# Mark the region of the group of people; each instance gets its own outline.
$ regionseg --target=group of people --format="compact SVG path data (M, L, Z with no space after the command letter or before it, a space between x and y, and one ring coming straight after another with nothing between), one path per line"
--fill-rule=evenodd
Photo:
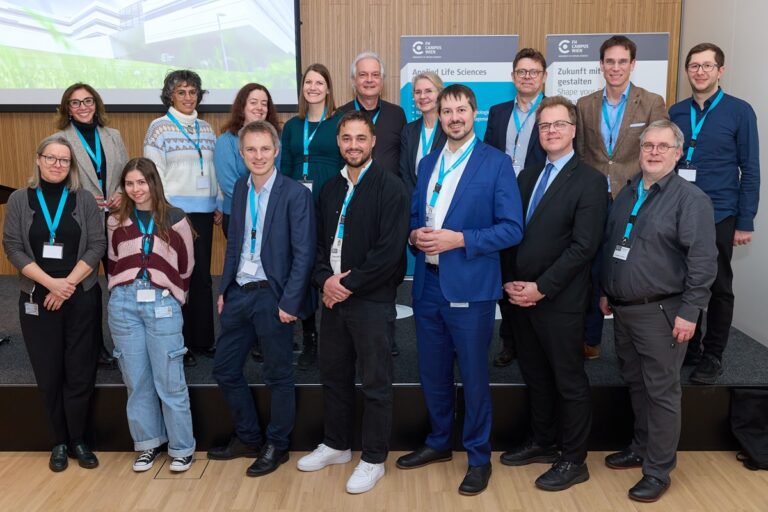
M235 430L227 443L208 450L209 459L255 458L245 474L263 476L286 462L295 413L292 325L301 319L304 344L298 367L318 364L323 389L324 433L319 447L296 462L302 472L351 461L356 376L363 385L362 454L347 483L348 493L369 492L384 475L392 421L395 296L406 270L406 249L415 255L413 301L420 377L432 430L420 448L397 459L397 468L412 469L453 458L454 362L460 367L465 407L462 439L469 465L458 492L470 496L486 490L491 474L491 403L487 362L497 303L501 306L503 347L493 363L503 367L517 357L530 396L530 435L500 457L503 465L551 464L534 485L554 492L588 480L587 441L591 426L590 390L583 359L598 357L603 315L613 314L616 350L635 414L634 437L626 450L605 457L608 468L642 468L643 478L628 491L631 499L655 502L669 486L680 429L680 369L685 360L697 364L692 381L713 384L719 376L733 308L731 247L750 242L758 202L759 174L756 118L749 104L721 91L724 52L709 42L692 47L684 63L694 95L665 111L663 99L630 82L637 46L625 36L612 36L601 45L600 64L607 86L573 104L561 96L545 97L546 59L535 48L520 49L512 64L516 98L491 108L483 142L475 135L476 96L465 84L444 85L439 76L428 71L412 77L414 101L422 116L408 125L402 108L381 99L385 66L377 53L362 52L350 66L355 99L336 109L330 74L322 64L309 65L302 77L298 115L281 127L268 91L257 83L241 88L220 138L196 113L205 92L198 74L184 69L167 74L160 99L169 111L149 125L142 157L129 160L118 131L109 128L102 99L92 87L78 83L66 90L58 113L60 131L39 144L30 186L12 194L6 214L3 243L8 257L21 273L19 309L22 330L38 383L44 393L54 444L49 468L62 471L70 454L85 468L99 463L85 443L85 425L101 340L101 293L95 272L101 260L109 277L109 325L128 394L127 417L137 452L134 471L149 470L166 442L174 472L190 468L195 447L183 362L193 351L214 357L214 376L229 406ZM242 366L256 346L272 401L268 426L263 432ZM216 303L222 329L214 348L210 261L213 224L222 224L228 242ZM706 336L700 337L703 309L707 310ZM322 312L318 334L315 316L319 304Z

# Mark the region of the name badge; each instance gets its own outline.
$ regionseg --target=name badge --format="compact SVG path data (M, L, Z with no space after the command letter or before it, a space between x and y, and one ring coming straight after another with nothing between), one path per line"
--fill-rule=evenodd
M44 244L42 254L43 258L50 259L54 259L61 260L63 257L63 244Z
M137 302L141 303L156 302L156 289L141 289L137 290Z
M25 314L33 316L38 316L39 314L39 309L37 304L32 302L25 302L24 306L25 310Z
M628 247L621 245L617 245L613 254L613 257L620 260L625 261L628 257L630 251L630 247Z
M680 168L678 171L679 176L685 179L690 182L696 182L696 169L686 168Z
M426 227L433 228L435 227L435 219L434 208L433 208L428 205L426 208L426 218L425 223Z
M299 182L303 185L311 192L313 191L313 181L311 180L303 180L303 179Z
M172 311L172 306L159 306L155 308L155 318L169 318L173 316Z
M209 189L211 184L209 176L197 176L197 189Z
M469 303L467 302L451 302L450 305L451 308L467 308L469 307Z
M258 270L258 264L250 260L245 260L242 267L242 272L246 274L251 276L255 276Z

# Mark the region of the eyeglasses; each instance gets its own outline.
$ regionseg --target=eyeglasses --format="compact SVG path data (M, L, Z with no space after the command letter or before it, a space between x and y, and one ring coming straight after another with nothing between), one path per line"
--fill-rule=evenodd
M516 69L513 73L519 78L524 78L528 76L535 79L536 78L543 73L543 70L533 69Z
M676 145L671 145L664 143L660 143L655 145L649 142L647 142L640 145L643 152L647 153L651 153L654 149L660 154L664 154L670 149L680 147Z
M184 98L186 97L195 98L198 96L198 90L194 89L187 90L183 89L177 89L173 91L173 95L175 95Z
M50 165L54 165L57 163L62 167L69 167L71 164L71 158L58 158L54 156L50 155L44 155L40 154L40 156L46 164Z
M719 65L712 63L703 63L705 64L692 63L687 66L687 70L691 73L695 73L702 69L707 73L711 72L719 67Z
M575 124L568 121L561 120L550 123L539 123L538 126L539 131L544 133L548 132L552 127L556 131L560 132L566 129L570 125Z
M77 99L71 99L67 102L70 107L76 109L83 105L87 107L92 107L95 103L95 98L90 96L81 100Z

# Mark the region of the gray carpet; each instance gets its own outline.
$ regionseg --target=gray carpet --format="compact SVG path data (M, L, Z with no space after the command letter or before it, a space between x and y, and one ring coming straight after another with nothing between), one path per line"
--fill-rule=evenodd
M0 335L11 334L11 342L0 345L0 385L25 385L34 384L35 380L20 331L18 316L18 302L19 294L15 277L0 275ZM757 386L768 385L768 349L736 329L732 328L730 340L724 358L726 371L718 384ZM394 383L418 383L417 357L414 320L410 317L397 320L396 337L401 353L395 359ZM584 362L591 384L598 386L622 386L613 344L613 323L608 319L604 328L602 356L596 360ZM501 345L497 334L489 352L490 381L495 384L522 384L522 378L516 362L505 368L496 368L490 363ZM188 384L216 384L211 376L212 360L198 355L198 366L186 369ZM123 384L119 370L98 369L97 384ZM249 358L245 366L245 375L249 383L262 383L261 365ZM316 384L320 382L316 367L307 371L296 371L296 382L300 384ZM398 293L398 304L410 305L410 282L404 282ZM687 384L691 368L683 367L683 383ZM296 326L296 341L301 340L301 328ZM105 326L107 345L111 347L111 339ZM108 293L104 293L105 310ZM214 277L214 291L218 281ZM460 381L458 369L455 377Z

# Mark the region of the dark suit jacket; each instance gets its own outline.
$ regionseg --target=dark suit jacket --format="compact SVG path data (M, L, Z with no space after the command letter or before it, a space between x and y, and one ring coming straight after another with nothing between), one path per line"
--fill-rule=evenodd
M380 113L375 125L376 143L373 150L373 157L380 167L394 174L398 174L400 157L400 135L403 128L406 124L406 118L403 109L399 106L381 99L379 103ZM338 111L345 113L355 109L354 100L340 107ZM362 109L367 113L373 118L372 112Z
M408 193L411 195L416 185L416 164L417 154L419 147L423 122L423 118L420 118L404 126L401 135L400 164L399 169L400 176L407 188ZM439 120L435 124L434 138L429 152L435 150L442 149L448 138L442 130Z
M277 297L279 309L304 319L316 310L316 296L310 293L309 284L315 256L316 231L314 205L312 195L307 188L277 171L274 184L270 194L266 212L260 252L261 262L271 288ZM225 294L231 283L237 286L235 280L242 250L246 211L249 174L237 180L234 187L231 213L224 266L220 284L220 294Z
M506 144L508 125L512 116L514 105L514 100L492 106L490 110L485 134L484 138L484 142L504 152L506 151ZM529 141L525 162L525 167L536 167L543 166L546 160L546 154L541 146L537 129L535 127Z
M586 312L590 283L590 265L601 244L607 209L607 183L603 175L574 156L563 168L546 191L526 227L522 243L502 253L502 282L521 281L536 282L540 292L547 296L533 307L565 312ZM518 177L524 215L528 208L537 180L544 168L539 166L525 168Z

